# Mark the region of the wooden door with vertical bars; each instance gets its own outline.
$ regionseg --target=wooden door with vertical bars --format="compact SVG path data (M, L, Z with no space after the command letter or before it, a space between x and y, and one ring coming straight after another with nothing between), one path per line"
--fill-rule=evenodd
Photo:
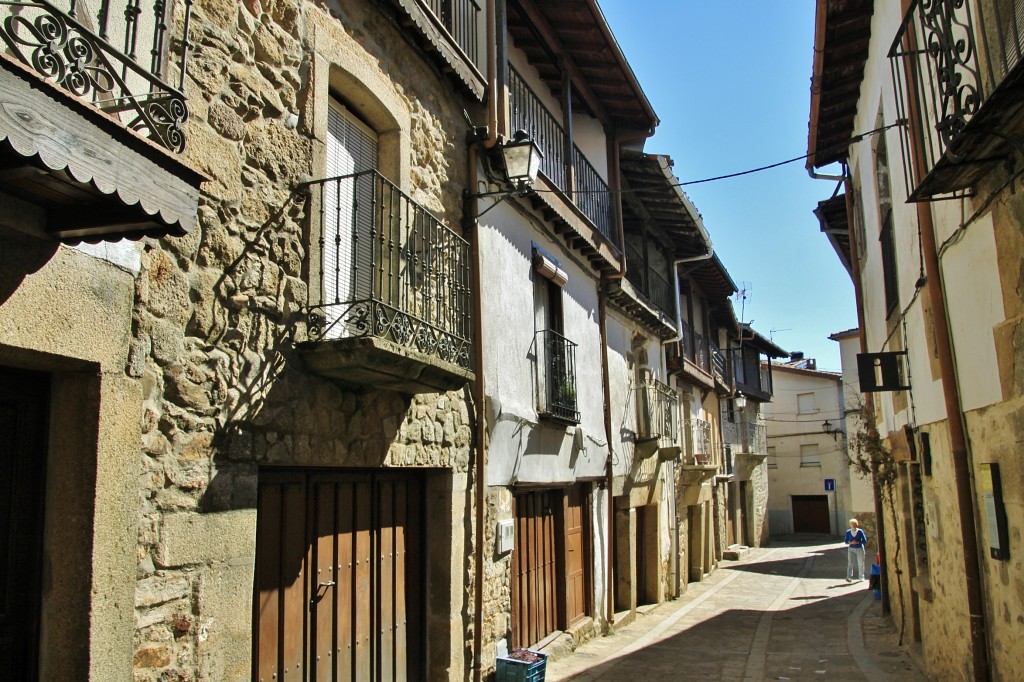
M588 500L589 484L578 484L568 489L565 499L564 521L565 531L566 622L571 626L589 614L589 566L590 562L589 539L589 507Z
M512 556L513 644L517 646L530 646L558 629L559 624L558 569L560 563L557 556L558 544L556 540L556 514L563 506L561 490L523 493L515 497L515 543Z
M362 680L380 681L421 679L425 673L423 514L423 481L409 476L385 474L335 474L319 472L261 471L258 510L256 582L254 601L253 679L268 682L285 680L322 681Z

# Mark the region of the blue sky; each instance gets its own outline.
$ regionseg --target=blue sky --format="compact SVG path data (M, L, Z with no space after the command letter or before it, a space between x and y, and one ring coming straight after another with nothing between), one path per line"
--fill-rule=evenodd
M815 4L809 0L599 0L602 10L662 123L645 151L671 155L676 175L684 182L763 166L806 153ZM761 173L685 188L702 215L720 257L738 285L749 290L742 317L784 348L817 358L819 369L840 369L838 344L827 338L830 333L857 326L853 287L812 212L818 201L830 197L836 183L810 179L802 161ZM741 303L735 300L737 315L741 315Z

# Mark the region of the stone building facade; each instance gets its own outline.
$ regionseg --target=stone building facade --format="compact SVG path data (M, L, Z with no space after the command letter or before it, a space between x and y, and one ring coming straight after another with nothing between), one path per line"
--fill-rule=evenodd
M392 665L400 677L463 678L471 667L472 622L465 586L472 583L471 408L463 386L474 378L468 363L441 361L391 340L387 350L438 372L368 383L350 369L382 361L350 339L317 339L310 331L309 306L322 296L315 262L320 250L314 186L302 184L328 175L332 98L377 135L380 171L417 211L425 208L458 235L467 162L465 108L481 109L471 87L457 84L395 22L395 12L370 3L200 2L190 9L175 3L172 25L191 47L183 87L189 108L179 175L202 187L188 230L126 243L101 234L99 246L60 246L32 234L32 205L4 242L10 288L4 299L4 361L13 376L49 385L54 410L71 400L83 406L79 429L98 431L83 480L95 481L89 493L64 494L71 472L58 448L75 430L51 416L44 548L40 672L49 679L245 679L315 666L320 646L300 636L307 622L303 591L342 614L351 609L357 629L383 618L348 602L341 588L363 589L358 580L408 582L388 596L399 623L342 666ZM314 572L331 571L326 536L338 547L399 557L391 566L344 578L340 559L331 580ZM64 580L52 548L92 555L88 580ZM314 514L352 501L356 527L331 526ZM58 599L93 614L91 623L62 622ZM58 656L49 654L58 641L80 642ZM94 541L58 541L71 531ZM126 145L141 144L125 130Z
M845 413L842 377L839 373L816 369L814 360L795 359L776 365L773 375L777 396L768 407L767 426L768 445L771 455L769 513L771 529L774 534L811 533L842 536L851 517L851 480L845 428Z
M1014 444L1021 440L1021 238L1022 198L1013 188L1019 180L1021 29L1018 4L1009 2L846 3L819 1L811 112L809 170L816 171L840 161L844 191L817 206L822 225L855 283L860 333L860 358L869 370L858 373L870 417L861 430L862 452L874 475L886 603L927 673L943 680L1016 679L1022 675L1020 546L1022 468Z
M108 13L105 3L79 1L2 9L0 153L6 171L0 184L0 421L5 461L26 485L0 489L6 508L41 512L5 515L23 568L3 585L26 623L5 666L19 676L52 679L218 680L310 678L321 672L385 679L481 679L509 647L559 641L569 647L606 629L641 599L660 601L683 590L691 543L677 492L686 439L665 346L682 338L679 260L711 256L695 210L681 192L645 198L624 207L610 197L646 166L671 185L668 160L638 151L658 122L594 0L545 5L527 0L428 3L417 0L196 0ZM499 156L521 128L542 144L549 164L531 189L510 195ZM65 57L83 45L119 60L115 70L92 58L40 60L50 45L30 40L33 26L63 26ZM551 550L547 604L526 581L530 542ZM726 537L724 497L714 526L707 511L706 536ZM644 253L639 265L628 263L626 235ZM717 402L698 406L717 420Z

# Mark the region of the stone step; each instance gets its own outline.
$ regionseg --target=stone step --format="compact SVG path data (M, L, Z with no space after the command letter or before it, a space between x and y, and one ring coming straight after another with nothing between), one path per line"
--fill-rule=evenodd
M749 547L741 545L731 545L730 547L723 551L723 559L728 560L737 561L745 557L750 551Z

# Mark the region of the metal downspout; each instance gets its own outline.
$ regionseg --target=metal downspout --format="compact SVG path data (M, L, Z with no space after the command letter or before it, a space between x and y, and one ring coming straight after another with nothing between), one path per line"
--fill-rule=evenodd
M683 335L682 326L681 299L679 289L679 265L707 260L714 256L714 245L708 240L708 252L699 256L677 259L672 262L672 270L674 282L674 297L677 327L677 335L669 340L663 341L663 345L679 342Z
M606 545L606 619L609 626L614 625L614 560L615 528L613 487L614 483L613 460L612 420L610 394L610 378L608 358L607 327L607 278L603 276L598 285L599 325L601 340L601 360L604 415L608 453L606 464L606 478L608 538Z
M483 641L484 544L486 472L487 457L486 442L485 376L483 362L481 263L477 220L479 200L467 195L464 208L464 232L471 244L472 264L474 363L477 371L473 389L475 423L473 467L475 471L474 484L475 526L474 587L473 676L474 682L483 682L482 645ZM486 0L487 17L486 34L488 83L487 126L488 134L484 141L475 140L469 144L467 152L467 184L472 194L477 191L478 179L479 147L492 148L497 142L501 124L508 118L498 108L505 106L507 112L507 98L502 99L503 85L498 76L499 52L504 44L504 0Z
M483 623L485 491L486 450L485 391L482 343L482 297L480 287L480 270L481 266L478 230L475 217L478 209L477 200L467 195L465 210L466 224L464 230L470 242L473 265L472 270L473 342L473 355L477 378L472 387L475 417L473 447L475 525L474 588L474 624L473 641L475 682L482 682L482 659ZM478 143L474 142L469 146L468 155L470 186L475 188L477 181Z

